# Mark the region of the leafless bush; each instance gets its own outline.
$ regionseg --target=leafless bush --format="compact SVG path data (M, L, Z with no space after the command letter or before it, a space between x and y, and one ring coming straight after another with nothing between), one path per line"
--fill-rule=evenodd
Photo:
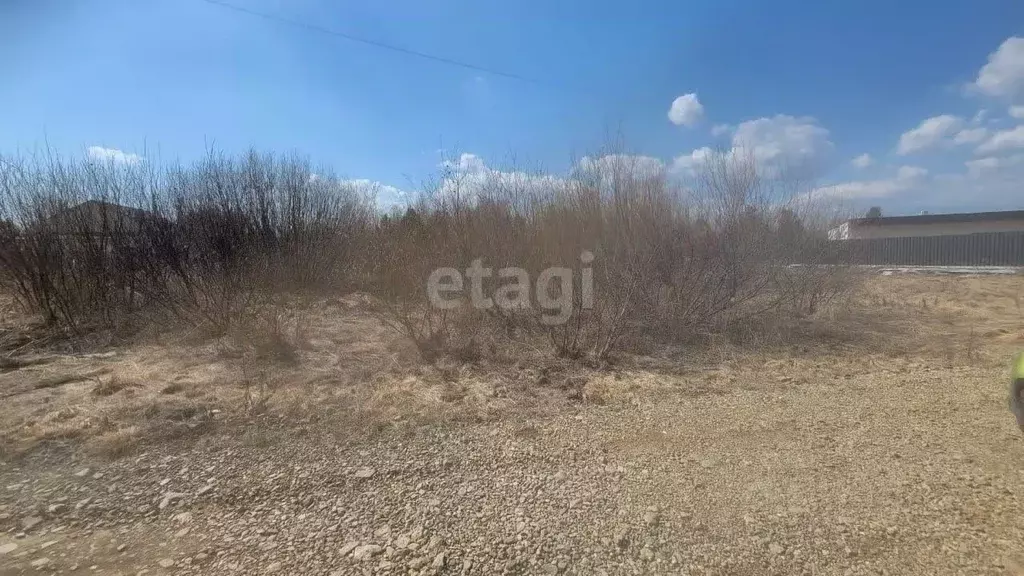
M388 315L431 359L458 338L452 336L451 321L455 317L498 326L508 337L521 332L546 334L556 356L600 359L645 337L679 344L730 332L732 327L766 325L767 319L810 315L854 285L846 267L836 260L827 239L825 223L807 202L799 202L798 185L780 175L765 176L750 157L733 152L709 155L689 189L671 183L662 170L653 170L628 156L612 155L584 164L567 178L547 178L514 171L487 173L470 178L446 174L428 202L387 223L379 232L376 253L383 255L373 275L375 293L389 303ZM457 312L431 309L425 293L426 277L437 267L465 268L475 258L494 270L510 265L524 269L532 280L552 265L575 269L573 285L556 287L572 298L572 313L565 322L551 325L539 321L543 314L535 294L523 309L489 308L479 315L466 315L467 300ZM587 263L594 287L591 306L583 306L581 254L593 253L593 264ZM482 280L484 294L492 294L506 280L493 275Z
M50 325L77 331L174 320L207 326L217 335L262 320L269 347L293 358L296 347L271 312L280 294L365 290L375 298L381 318L413 341L427 362L447 356L470 360L481 357L481 340L546 340L555 356L601 360L645 342L681 344L768 324L768 319L803 317L814 313L855 284L825 236L826 221L800 195L799 182L760 170L752 158L734 151L709 155L688 187L635 157L612 154L582 162L565 178L494 170L466 175L450 167L420 202L403 212L380 217L371 193L310 168L302 159L252 153L234 159L211 152L196 164L160 169L146 162L124 164L66 161L50 156L0 161L0 277L27 308L39 312ZM493 270L516 266L527 278L522 306L477 308L468 297L453 309L438 310L427 298L426 279L442 266L464 270L477 260ZM571 305L565 321L552 323L542 297ZM570 268L572 281L535 284L550 267ZM481 280L485 295L508 287L509 278L494 274Z
M221 332L277 292L350 289L361 281L367 251L361 243L375 218L372 198L365 192L323 173L314 173L303 160L251 153L237 160L211 153L205 160L187 168L158 169L145 162L127 163L68 162L56 157L0 158L0 276L25 307L39 312L49 324L81 331L97 325L107 327L126 322L171 318L204 323Z

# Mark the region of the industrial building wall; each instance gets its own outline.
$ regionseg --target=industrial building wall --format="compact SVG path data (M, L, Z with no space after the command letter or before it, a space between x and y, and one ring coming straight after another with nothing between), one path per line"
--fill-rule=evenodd
M839 240L832 242L841 260L858 264L881 265L1004 266L1024 266L1024 231L1018 232L996 232L953 235Z
M854 239L939 236L961 235L981 233L1014 232L1024 232L1024 220L1004 220L1000 221L989 221L913 224L897 224L875 225L867 224L851 225L845 231L845 238Z

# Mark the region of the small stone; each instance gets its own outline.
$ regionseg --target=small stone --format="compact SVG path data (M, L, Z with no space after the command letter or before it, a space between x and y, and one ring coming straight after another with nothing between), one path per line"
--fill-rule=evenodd
M59 503L48 506L47 510L48 514L53 515L60 514L67 510L67 504Z
M173 567L175 563L173 559L165 558L158 560L158 565L163 568L167 569Z
M197 561L202 561L206 560L209 556L208 554L201 552L195 555L194 559Z
M354 478L365 479L372 477L375 473L375 470L372 468L365 467L358 470L354 473Z
M8 543L0 545L0 556L6 555L12 552L18 548L18 544L14 543Z
M50 561L50 559L46 557L43 557L32 561L30 564L33 568L40 569L48 565Z
M654 560L654 553L649 547L645 547L641 549L640 554L641 558L646 561Z
M558 574L558 567L554 564L549 563L544 565L542 569L544 573L553 576Z
M91 472L91 468L84 468L74 473L75 476L80 478L86 476Z
M183 493L173 492L167 492L164 496L158 506L161 511L166 508L173 503L187 495Z
M271 573L279 571L282 567L281 562L273 562L266 567L265 570L267 573Z
M351 542L344 544L341 548L339 552L342 557L346 556L354 550L358 546L358 542Z
M25 531L28 531L39 525L43 520L41 517L35 516L29 516L22 519L22 526Z
M395 542L395 546L399 549L406 549L411 542L408 536L403 535L399 536Z
M175 514L172 518L175 522L183 524L188 523L192 520L192 514L188 512L183 512L181 513Z
M409 561L408 564L409 568L414 570L418 570L424 566L429 560L425 557L416 557Z
M189 527L185 527L177 531L174 536L176 538L181 538L187 535L190 531Z
M774 555L781 555L784 551L784 547L776 543L770 543L769 546L769 552Z
M563 471L559 470L554 476L555 481L563 481L567 478L567 474Z
M659 516L657 512L648 511L644 514L643 519L644 523L648 525L653 525L657 523L659 519Z
M127 549L127 545L125 544L120 544L116 549L117 552L123 552Z
M614 539L614 543L619 549L624 550L629 547L629 538L628 531L623 528L616 532Z
M48 548L58 543L57 539L56 540L48 541L41 544L40 546L40 550L43 550Z
M436 572L441 570L445 566L446 558L445 552L442 551L435 556L431 566Z
M352 555L355 560L369 560L374 556L382 552L383 550L382 546L371 544L367 544L365 545L359 546L354 549Z
M207 484L197 490L196 493L197 496L202 496L214 489L212 484Z

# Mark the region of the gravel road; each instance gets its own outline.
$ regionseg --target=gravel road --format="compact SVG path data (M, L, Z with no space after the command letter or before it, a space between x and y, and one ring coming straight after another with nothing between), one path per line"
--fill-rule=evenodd
M562 574L1007 574L1024 551L1024 441L1006 410L1004 380L996 369L937 369L894 358L859 369L822 358L767 379L750 372L721 370L698 379L664 376L651 387L620 393L606 406L581 405L544 419L508 418L497 423L435 425L401 433L386 431L369 440L345 441L324 427L295 431L269 423L245 433L222 429L188 445L172 445L108 463L38 457L0 467L0 573L8 574Z

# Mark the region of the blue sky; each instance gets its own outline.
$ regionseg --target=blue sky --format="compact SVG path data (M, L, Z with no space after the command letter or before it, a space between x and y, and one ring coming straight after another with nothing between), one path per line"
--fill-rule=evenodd
M1024 208L1024 77L1024 4L1018 0L829 2L741 0L690 2L523 0L515 3L400 0L369 2L233 0L237 6L527 78L523 81L427 60L231 10L200 0L1 0L0 15L0 152L17 153L48 146L66 155L93 154L124 161L136 153L151 159L190 161L211 145L231 153L249 148L300 153L344 176L411 191L437 173L443 150L459 170L494 173L514 166L564 175L576 157L599 155L610 143L681 178L699 169L705 149L742 147L763 163L807 167L819 192L840 196L856 206L880 204L887 213Z

